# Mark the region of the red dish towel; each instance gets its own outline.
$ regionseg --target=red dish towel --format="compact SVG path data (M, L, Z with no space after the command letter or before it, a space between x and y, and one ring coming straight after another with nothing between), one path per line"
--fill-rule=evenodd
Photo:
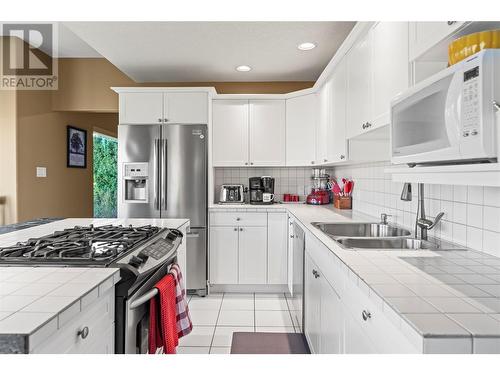
M150 300L149 346L149 354L156 354L158 348L162 348L164 354L175 354L178 343L177 323L176 302L176 281L173 275L169 273L154 286L158 289L158 294Z
M190 318L188 304L186 300L186 291L184 287L182 274L180 268L178 264L173 264L170 269L170 273L174 276L175 281L176 295L176 310L177 332L179 338L184 336L188 334L192 331L192 323Z

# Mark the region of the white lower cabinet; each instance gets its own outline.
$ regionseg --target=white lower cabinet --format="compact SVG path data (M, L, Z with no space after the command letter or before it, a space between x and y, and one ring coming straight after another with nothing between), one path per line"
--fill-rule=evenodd
M114 317L114 287L111 287L108 291L74 317L64 324L59 320L58 324L61 325L57 332L44 341L30 349L30 353L39 354L114 354L114 340L115 334ZM87 333L85 337L81 333L84 329Z
M341 301L339 296L335 290L330 285L323 275L320 273L321 293L321 301L320 320L321 324L320 347L320 353L325 354L338 354L343 352L343 331L344 327L343 320L343 310Z
M364 293L355 282L348 278L340 262L334 259L330 250L308 232L306 236L306 247L304 283L304 331L312 353L332 354L337 353L421 353L422 349L413 345L402 332L387 316L379 304L377 304Z
M267 280L267 272L266 268L267 262L267 227L239 227L238 254L238 284L266 284Z
M351 312L346 311L345 315L344 324L344 353L349 354L369 354L376 353L375 348L371 341L363 330L363 329L350 313Z
M220 285L261 285L265 288L273 288L285 291L288 280L288 214L284 212L250 212L234 210L229 210L222 212L210 212L209 247L209 279L211 286ZM237 291L245 290L238 287Z
M340 298L336 292L326 279L312 259L307 251L305 256L304 279L305 286L304 293L304 311L305 323L304 330L310 349L313 354L338 354L343 352L343 331L344 327L342 306Z
M267 284L287 284L288 278L288 266L287 262L288 256L288 217L287 213L268 213L267 248Z
M210 228L210 281L214 284L238 284L238 235L239 237L238 227L222 227L214 226Z
M320 354L320 346L321 324L320 320L321 306L321 292L320 281L316 276L318 272L318 268L314 263L308 253L306 253L304 265L304 321L305 319L304 332L312 354Z

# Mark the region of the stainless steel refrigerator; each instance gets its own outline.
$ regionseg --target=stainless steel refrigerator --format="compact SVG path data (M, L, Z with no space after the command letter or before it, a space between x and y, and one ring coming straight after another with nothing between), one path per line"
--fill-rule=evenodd
M190 218L190 229L187 237L187 289L202 294L206 293L207 265L207 125L168 124L170 125L118 125L118 217L133 218Z

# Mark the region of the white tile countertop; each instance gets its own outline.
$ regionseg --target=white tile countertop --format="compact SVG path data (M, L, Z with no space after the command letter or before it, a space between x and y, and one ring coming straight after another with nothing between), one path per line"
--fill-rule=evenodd
M265 210L285 209L299 221L309 232L326 246L340 261L342 272L360 288L368 298L378 305L391 320L407 337L417 347L423 347L435 338L448 338L464 341L464 351L500 353L500 258L483 253L463 248L437 251L421 250L360 250L345 249L327 235L312 225L313 222L378 222L378 219L348 210L338 210L330 206L313 206L297 204L278 204L271 206L213 205L209 211L237 209L242 210L246 208Z
M0 266L0 354L3 346L7 346L20 337L30 336L30 340L37 340L37 335L46 337L49 328L55 331L73 316L116 284L120 278L120 272L118 268L91 268L34 266L30 267L8 266ZM137 226L149 224L162 227L179 228L190 221L186 219L66 219L0 235L0 246L9 246L29 238L38 237L78 225L85 226L92 224L96 226L109 225L132 225Z

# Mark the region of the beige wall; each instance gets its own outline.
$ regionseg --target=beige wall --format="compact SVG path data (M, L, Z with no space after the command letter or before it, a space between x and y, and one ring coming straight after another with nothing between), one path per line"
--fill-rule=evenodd
M259 93L280 94L312 87L315 83L311 81L299 82L194 82L142 83L138 84L129 78L106 59L98 58L74 59L59 59L59 90L53 92L52 103L53 110L62 111L118 112L118 95L109 88L113 86L129 86L192 87L206 86L215 87L218 93L225 94L254 94Z
M16 150L17 146L16 139L16 91L0 91L0 225L13 223L17 221L17 186L16 163Z
M39 217L93 217L93 202L92 133L95 128L104 129L109 134L116 135L118 119L117 114L65 112L55 112L51 110L51 92L37 91L19 91L17 105L18 142L19 146L18 159L18 219L21 221ZM72 125L87 130L87 169L67 168L66 163L67 132L66 125ZM47 168L47 178L36 178L36 166L42 166Z

